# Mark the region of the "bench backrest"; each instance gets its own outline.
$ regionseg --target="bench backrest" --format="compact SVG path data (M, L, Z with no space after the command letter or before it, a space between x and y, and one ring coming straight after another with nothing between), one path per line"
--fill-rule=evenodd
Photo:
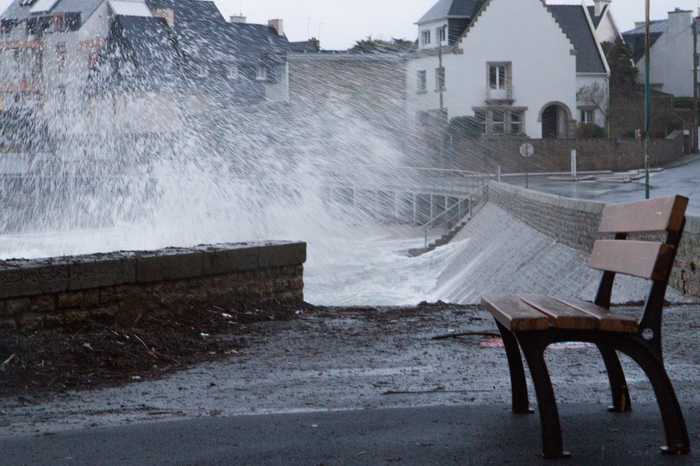
M615 234L615 240L600 240L595 242L590 261L591 268L608 272L624 274L662 282L668 282L684 227L688 198L676 196L630 204L610 205L605 207L599 229L600 233ZM627 241L628 233L649 233L652 232L667 232L666 241Z

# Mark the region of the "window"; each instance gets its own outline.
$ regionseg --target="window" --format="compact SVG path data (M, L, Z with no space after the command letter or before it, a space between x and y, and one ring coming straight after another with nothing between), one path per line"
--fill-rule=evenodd
M523 135L525 132L525 114L524 110L518 109L510 109L480 108L474 110L474 121L482 134L495 135Z
M417 89L418 93L423 93L427 92L427 73L425 70L421 70L417 72Z
M523 116L524 116L522 112L510 112L510 134L518 135L519 134L523 134Z
M475 111L475 121L479 130L481 134L486 134L487 113L484 111Z
M446 87L446 75L444 66L439 68L436 68L435 72L436 76L436 91L444 91Z
M31 73L33 78L37 79L41 77L43 72L43 54L42 49L33 49L31 53L31 58L32 62Z
M505 115L506 117L505 111L495 110L492 113L492 117L491 132L494 134L505 134Z
M59 72L63 71L65 69L66 59L66 47L65 43L60 43L56 45L56 52L57 68Z
M227 78L230 80L237 80L239 77L239 70L237 65L230 65L227 70Z
M447 26L443 26L437 29L437 31L438 37L441 44L447 41Z
M263 65L258 65L256 69L256 80L261 81L266 81L267 79L267 68Z
M422 32L422 41L423 45L429 45L431 42L431 31L429 30L427 30Z
M11 33L13 29L17 26L17 20L6 19L2 19L1 21L0 19L0 34L7 34Z
M584 124L593 124L594 122L594 111L592 110L581 109L580 114L580 122Z
M491 89L498 90L507 89L508 75L508 64L493 64L489 66L489 85Z

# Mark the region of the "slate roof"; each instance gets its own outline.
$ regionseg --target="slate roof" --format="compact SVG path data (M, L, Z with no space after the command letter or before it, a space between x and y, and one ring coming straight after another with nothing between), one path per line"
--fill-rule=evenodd
M475 16L484 0L440 0L416 23L419 24L450 18L471 18Z
M148 5L152 8L172 8L175 13L175 22L174 29L180 47L185 54L195 61L226 61L234 63L245 61L258 61L260 56L265 55L276 61L283 61L289 46L286 37L281 37L270 26L244 23L228 23L212 1L192 0L147 0Z
M609 6L609 5L605 4L603 8L602 12L600 16L596 16L595 13L595 8L596 7L592 6L587 7L588 11L593 23L595 28L597 29L603 17L607 11Z
M645 26L643 25L622 33L625 41L631 50L634 62L637 62L641 60L645 53ZM653 46L660 37L666 32L668 24L668 20L657 20L650 23L651 45Z
M577 73L606 73L606 69L598 47L597 41L590 27L583 7L579 5L550 5L548 8L562 29L572 42L577 53Z
M105 0L61 0L49 11L52 13L80 13L82 21L85 22L97 9ZM33 16L45 16L46 13L31 15L30 12L34 5L23 6L20 4L22 0L14 0L12 3L2 15L2 19L10 19L23 20Z
M129 78L121 84L147 89L153 89L174 88L180 84L179 80L180 76L179 70L180 58L175 38L167 24L161 17L114 16L112 25L113 47L119 48L120 54L129 64L128 68L121 71L130 73Z

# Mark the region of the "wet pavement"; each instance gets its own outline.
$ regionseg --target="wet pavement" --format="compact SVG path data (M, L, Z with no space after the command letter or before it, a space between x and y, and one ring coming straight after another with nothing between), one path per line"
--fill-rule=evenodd
M645 192L644 179L626 183L595 180L574 182L566 181L555 181L546 176L530 176L528 182L528 188L565 197L593 200L614 203L634 202L645 198ZM692 215L700 215L700 154L687 159L679 166L668 168L660 172L651 172L651 197L666 197L679 194L690 198L688 213ZM524 176L502 178L506 182L524 187L526 183ZM604 179L610 175L600 175Z
M458 463L473 452L474 465L500 461L486 446L490 438L502 443L525 436L529 454L540 447L537 416L522 422L509 416L510 390L505 352L489 334L496 330L489 315L475 307L453 307L445 309L420 308L410 312L385 309L313 311L296 321L259 324L258 332L248 338L247 347L229 360L207 364L158 380L91 392L65 394L53 400L11 399L1 400L0 450L21 461L2 464L63 464L65 456L73 458L68 464L91 464L89 451L119 451L127 464L233 464L226 458L238 458L237 464L311 464L305 458L324 464L364 464L376 462L353 454L398 456L401 464ZM551 347L548 358L557 396L574 446L588 458L622 458L611 442L617 438L632 453L635 445L654 453L663 436L651 387L639 369L628 358L623 360L634 404L640 408L631 417L633 437L624 435L626 428L605 411L609 395L606 375L596 349L583 345ZM697 336L700 325L697 306L679 306L666 311L664 331L667 366L696 439L700 406L700 342ZM603 452L599 441L585 438L584 430L609 429ZM306 432L298 426L327 422L336 427L331 430ZM437 340L431 337L467 331L486 334ZM199 441L210 444L210 451L191 448ZM122 448L132 438L140 438L131 450ZM287 453L299 461L284 462Z

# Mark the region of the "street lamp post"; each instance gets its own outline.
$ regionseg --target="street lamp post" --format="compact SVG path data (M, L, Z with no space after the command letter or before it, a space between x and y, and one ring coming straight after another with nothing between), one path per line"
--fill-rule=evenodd
M651 102L650 61L650 50L651 46L650 33L650 0L645 0L645 107L645 125L644 148L645 187L645 195L646 199L650 199L649 150L651 119Z
M694 126L691 132L691 136L693 139L691 147L694 152L698 152L700 149L698 146L699 137L698 130L699 123L698 118L698 41L697 16L693 13L693 25L692 29L693 37L693 113L693 118Z

